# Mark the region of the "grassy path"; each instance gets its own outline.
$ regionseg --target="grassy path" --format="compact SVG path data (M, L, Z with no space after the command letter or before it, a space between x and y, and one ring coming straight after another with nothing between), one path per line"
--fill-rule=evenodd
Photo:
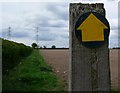
M3 83L2 88L3 86L3 91L63 91L64 89L64 88L63 84L61 84L58 77L54 75L54 72L53 74L51 66L47 65L44 61L44 60L41 55L40 55L38 50L34 50L32 54L28 57L22 60L13 70L9 71L9 74L3 76Z

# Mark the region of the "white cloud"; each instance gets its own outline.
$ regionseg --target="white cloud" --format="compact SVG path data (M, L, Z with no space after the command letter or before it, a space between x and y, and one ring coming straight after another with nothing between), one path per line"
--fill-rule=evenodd
M2 3L0 3L0 30L2 29ZM1 38L2 34L2 31L0 31L0 36Z
M36 41L30 38L25 37L21 39L22 38L18 38L14 37L15 38L11 38L11 40L16 42L23 43L27 45L32 46L30 45Z
M29 0L29 2L28 4L28 0L23 0L25 1L20 0L16 0L16 2L13 1L15 0L11 0L14 2L12 3L2 3L3 5L2 14L4 15L2 16L3 22L3 29L7 29L5 31L9 30L7 28L10 26L12 27L12 32L14 35L21 32L22 34L15 36L19 36L19 37L19 38L14 37L11 39L18 42L22 42L26 44L31 45L32 42L35 42L36 31L36 27L39 27L39 36L40 40L39 42L41 46L45 45L50 46L54 44L60 47L68 47L69 45L69 18L68 20L69 12L69 3L72 2L84 2L84 3L88 2L92 3L101 2L99 3L104 2L106 11L106 16L109 22L111 27L110 38L110 45L113 46L117 44L118 36L117 31L118 33L117 27L118 29L118 17L118 5L117 0L112 1L104 0L68 0L64 2L61 2L61 0L52 0L56 2L49 1L49 2L45 0L40 2L37 0L31 1ZM20 3L21 2L27 2L25 3ZM24 34L28 34L29 35L24 35ZM111 43L114 41L114 44ZM3 2L8 1L6 0ZM18 2L20 2L19 3L15 3ZM22 37L25 36L27 37ZM113 7L114 5L114 9ZM21 37L20 39L20 35ZM33 3L30 3L31 2Z
M109 22L111 29L111 30L115 30L113 29L118 30L118 18L111 18L110 20L109 18Z

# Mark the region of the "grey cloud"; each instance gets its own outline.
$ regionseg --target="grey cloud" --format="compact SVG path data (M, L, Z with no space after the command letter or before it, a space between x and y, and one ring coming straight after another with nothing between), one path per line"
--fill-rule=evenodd
M2 37L4 38L8 38L8 32L6 31L2 31Z
M116 38L112 39L111 39L109 43L110 43L109 46L111 48L117 46L118 48L119 44L119 43L118 39L114 39Z
M29 37L29 33L21 31L22 32L16 32L12 33L12 37L20 38Z
M57 40L62 39L62 40L67 39L69 38L68 31L67 31L63 29L59 29L58 31L53 28L51 29L48 28L48 31L47 29L43 31L42 32L39 28L39 40L42 41L53 41ZM56 27L56 29L57 29L57 28ZM62 31L61 32L61 30L62 30ZM36 37L35 36L35 38L36 38Z
M64 20L68 20L68 4L67 3L63 4L65 3L58 4L60 3L49 3L46 7L48 11L52 12L53 14L54 12L54 16L55 15L59 18Z
M52 37L39 37L39 41L54 41L54 38Z
M63 35L62 34L62 38L67 39L69 39L69 35L67 34Z
M118 30L118 27L112 27L114 26L110 27L111 30Z
M63 20L60 20L59 18L55 20L44 19L44 20L38 16L37 18L38 19L33 22L36 23L36 26L41 27L66 27L67 23L68 25L67 21ZM66 25L65 23L66 21Z
M29 20L29 16L28 18L27 27L39 27L39 33L43 33L46 32L46 33L39 36L40 40L46 41L46 40L50 41L52 40L56 40L55 36L56 38L56 36L60 38L60 37L64 38L68 38L68 37L67 33L65 36L61 34L58 33L59 30L63 31L61 30L63 30L62 28L68 27L68 12L67 8L68 8L67 4L61 3L62 4L56 3L50 3L48 4L47 2L45 9L46 7L46 11L48 11L48 14L51 13L49 14L51 15L43 14L39 14L39 13L32 16L36 16L34 18ZM56 31L55 33L51 33L54 31ZM46 34L50 34L49 36L47 35ZM52 15L54 16L51 16Z
M21 32L18 32L18 29L17 31L15 30L16 28L13 29L13 27L10 34L11 34L11 38L12 37L20 38L29 37L29 32L27 32L22 29L21 28ZM3 28L2 31L2 37L4 38L8 38L8 33L9 35L8 30L8 28Z
M30 27L66 27L68 24L68 22L64 20L60 20L59 18L55 20L50 20L46 18L46 20L44 16L43 18L39 16L37 16L35 20L31 20L33 21L31 22L28 21L27 26ZM44 19L44 20L43 21L43 19ZM65 23L66 23L66 24L65 25Z
M56 38L54 34L46 32L39 34L39 41L52 41L56 40Z

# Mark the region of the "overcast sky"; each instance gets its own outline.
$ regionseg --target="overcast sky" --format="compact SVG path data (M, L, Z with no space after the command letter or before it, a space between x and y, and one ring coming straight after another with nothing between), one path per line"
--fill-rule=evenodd
M106 17L108 20L110 24L111 29L110 34L110 46L108 47L117 47L118 45L118 0L66 0L65 2L61 2L61 0L50 0L53 2L48 2L48 0L41 0L41 2L37 0L31 0L31 2L27 0L9 0L10 2L7 0L3 0L5 1L1 1L0 6L1 11L0 18L0 22L2 22L2 25L0 25L0 29L2 32L1 36L0 37L6 38L7 40L8 36L8 28L10 25L11 29L11 40L18 42L23 43L27 45L31 45L34 42L36 42L36 27L38 27L39 35L39 44L40 46L44 46L51 47L52 45L56 45L58 47L69 47L69 3L72 2L94 3L99 2L104 3L104 4L106 11Z

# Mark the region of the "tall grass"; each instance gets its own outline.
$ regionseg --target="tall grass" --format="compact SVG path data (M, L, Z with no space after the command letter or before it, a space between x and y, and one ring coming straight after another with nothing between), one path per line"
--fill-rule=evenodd
M59 79L52 71L52 70L51 66L47 65L44 61L44 60L41 55L40 55L38 50L34 50L30 56L22 60L14 69L10 71L8 75L4 75L3 78L3 91L25 91L23 92L28 91L35 91L33 92L38 91L36 92L41 91L62 91L64 90L64 86L63 85L59 80Z

